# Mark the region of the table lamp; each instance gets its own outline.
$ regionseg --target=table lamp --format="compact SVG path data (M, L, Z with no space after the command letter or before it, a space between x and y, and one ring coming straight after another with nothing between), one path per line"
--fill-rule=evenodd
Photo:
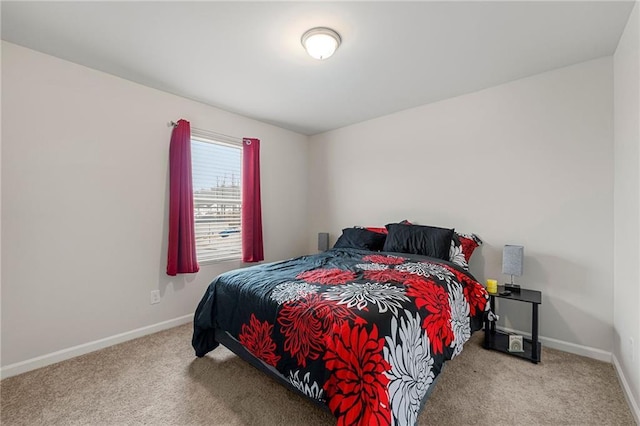
M504 288L513 292L520 292L520 285L513 283L513 276L521 276L523 273L523 257L524 247L516 245L505 245L503 251L502 273L512 276L510 282L505 284Z

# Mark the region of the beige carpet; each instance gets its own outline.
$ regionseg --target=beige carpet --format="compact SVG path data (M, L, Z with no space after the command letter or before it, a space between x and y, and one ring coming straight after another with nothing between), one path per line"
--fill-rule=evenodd
M196 359L190 346L191 325L185 325L4 380L0 383L1 425L335 425L331 415L291 392L221 347L201 359ZM612 365L545 348L539 365L480 348L483 332L478 332L466 346L462 354L447 364L442 376L419 419L419 425L536 425L635 425Z

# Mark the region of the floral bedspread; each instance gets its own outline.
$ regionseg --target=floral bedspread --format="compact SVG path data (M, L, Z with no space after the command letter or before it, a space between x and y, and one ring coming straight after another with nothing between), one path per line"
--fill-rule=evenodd
M210 284L195 313L193 343L197 356L201 357L219 345L214 339L214 328L225 330L258 358L275 369L308 397L324 402L337 418L339 425L414 425L428 390L445 362L460 353L473 332L481 328L488 297L484 287L470 274L452 263L422 256L394 253L381 253L350 249L333 249L323 253L232 271L221 275Z

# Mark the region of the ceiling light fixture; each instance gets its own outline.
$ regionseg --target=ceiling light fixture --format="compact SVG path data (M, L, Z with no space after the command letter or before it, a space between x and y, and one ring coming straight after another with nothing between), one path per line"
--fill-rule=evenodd
M310 56L316 59L323 60L331 57L341 43L341 37L337 32L329 28L323 27L317 27L309 30L304 33L301 39L302 45Z

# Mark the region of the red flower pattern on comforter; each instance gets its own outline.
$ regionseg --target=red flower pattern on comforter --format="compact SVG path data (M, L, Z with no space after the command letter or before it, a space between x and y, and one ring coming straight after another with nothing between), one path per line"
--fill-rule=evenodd
M281 357L275 354L276 345L272 338L273 325L266 321L260 322L253 313L250 318L249 324L243 324L239 338L240 343L248 349L252 354L261 359L270 365L275 366Z
M443 352L443 348L450 346L454 337L451 325L451 313L448 294L443 288L432 281L419 276L415 276L404 282L408 286L407 295L415 297L415 302L417 307L426 309L429 314L424 317L422 326L426 331L431 341L434 353L438 354Z
M277 320L281 327L281 331L284 336L284 350L297 360L299 366L305 367L308 360L316 360L325 350L327 334L334 326L341 325L347 319L355 320L356 316L350 309L331 301L326 300L317 294L312 294L307 297L293 302L285 303L279 312Z
M366 270L362 273L365 279L377 282L399 282L403 283L407 279L413 275L405 271L401 271L394 269L383 269L381 270Z
M368 256L363 256L362 260L370 262L385 264L390 265L395 265L403 263L405 259L401 257L382 255L370 255Z
M316 269L318 270L307 271L300 274L295 278L314 283L326 284L330 285L343 284L352 281L356 278L356 274L354 272L340 269Z
M384 339L378 336L378 330L374 323L370 334L363 325L351 327L347 324L334 327L334 334L323 358L327 369L332 373L325 383L324 388L329 399L329 407L337 418L339 426L366 425L389 425L391 421L391 413L387 388L389 380L385 374L392 366L383 358L382 351L384 344Z

